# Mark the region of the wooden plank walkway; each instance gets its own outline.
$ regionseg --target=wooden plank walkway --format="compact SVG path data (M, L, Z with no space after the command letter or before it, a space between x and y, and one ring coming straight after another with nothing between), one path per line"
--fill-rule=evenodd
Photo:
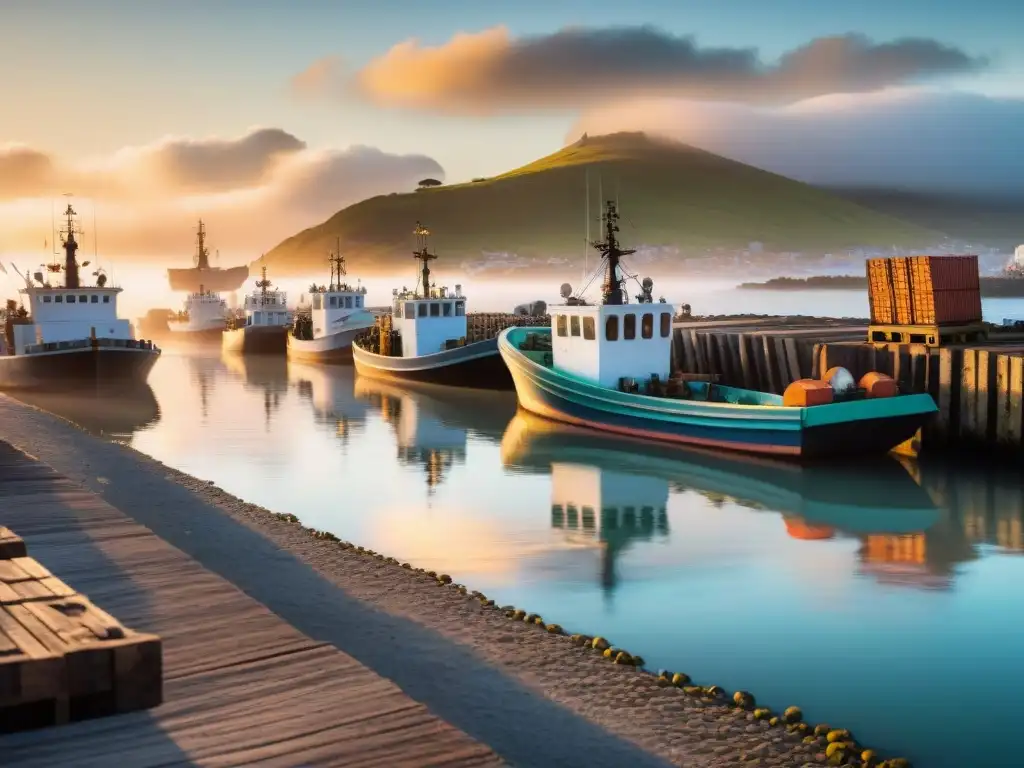
M153 710L0 737L0 764L7 766L108 766L113 761L128 766L202 765L207 766L275 765L414 766L487 766L504 764L492 751L436 717L394 685L330 645L311 640L263 606L88 491L57 474L50 468L0 441L0 522L24 538L30 555L131 628L161 635L164 643L164 704Z

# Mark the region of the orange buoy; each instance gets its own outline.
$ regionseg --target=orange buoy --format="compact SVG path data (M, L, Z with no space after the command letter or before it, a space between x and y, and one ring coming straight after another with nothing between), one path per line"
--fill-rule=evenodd
M895 380L883 373L875 372L869 372L862 377L859 383L859 388L865 390L865 397L870 398L879 398L892 397L898 395L898 386Z
M789 407L803 407L826 404L833 402L833 388L825 382L812 379L801 379L791 383L786 389L783 395L783 405Z

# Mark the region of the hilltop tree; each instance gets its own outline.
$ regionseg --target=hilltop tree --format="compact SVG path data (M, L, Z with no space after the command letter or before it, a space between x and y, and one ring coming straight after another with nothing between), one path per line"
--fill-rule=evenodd
M442 185L442 182L436 179L432 178L426 178L419 181L417 185L421 188L437 187Z

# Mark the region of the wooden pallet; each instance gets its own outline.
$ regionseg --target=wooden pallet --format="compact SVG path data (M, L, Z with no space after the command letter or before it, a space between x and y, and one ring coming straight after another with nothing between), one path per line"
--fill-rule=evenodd
M0 732L12 732L153 707L162 701L162 650L160 638L131 631L53 575L45 567L28 557L0 560Z
M27 556L27 549L23 540L9 529L0 525L0 560L23 557Z
M868 342L875 343L920 344L932 347L938 347L948 344L963 344L986 340L988 335L987 327L983 322L952 326L924 325L870 325L868 329Z

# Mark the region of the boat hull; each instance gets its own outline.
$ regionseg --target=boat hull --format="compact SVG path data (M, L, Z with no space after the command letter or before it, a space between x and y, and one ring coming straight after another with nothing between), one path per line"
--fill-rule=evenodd
M519 351L518 342L528 333L550 333L548 328L514 328L501 332L498 349L512 376L520 405L527 411L552 420L626 436L680 444L800 459L814 459L884 454L912 437L938 410L929 395L911 395L800 408L769 405L749 405L662 398L618 392L540 365Z
M80 390L85 387L114 388L137 386L144 383L160 355L160 350L122 347L87 347L67 350L58 350L18 355L0 356L0 389L35 389L51 391L68 390Z
M222 351L233 354L266 354L270 355L286 353L288 329L284 326L247 326L239 329L226 330L221 334Z
M311 340L303 340L295 338L292 334L287 334L287 353L289 358L300 362L317 363L342 363L351 362L353 342L358 335L373 326L367 325L338 331L327 336Z
M411 358L384 356L369 351L357 345L352 345L352 358L359 375L380 379L421 382L452 386L483 389L513 390L513 382L508 369L498 352L497 339L489 339L436 353Z
M247 266L240 266L226 269L212 268L202 270L197 267L171 269L167 270L169 283L171 291L188 292L195 292L201 290L217 292L230 292L237 291L249 277L249 270Z

